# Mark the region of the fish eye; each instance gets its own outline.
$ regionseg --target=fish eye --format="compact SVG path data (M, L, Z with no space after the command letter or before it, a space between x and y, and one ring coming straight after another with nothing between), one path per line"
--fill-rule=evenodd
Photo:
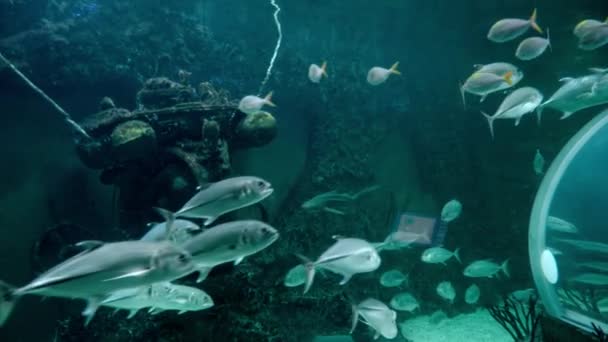
M182 263L185 263L189 261L189 259L187 255L185 254L180 254L178 257L178 261Z
M258 181L257 183L258 187L263 188L264 188L266 184L264 184L266 183L262 181Z

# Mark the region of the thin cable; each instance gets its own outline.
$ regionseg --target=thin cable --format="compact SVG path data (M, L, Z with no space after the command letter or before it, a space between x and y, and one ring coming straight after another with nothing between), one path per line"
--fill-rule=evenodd
M31 88L48 102L62 115L65 122L72 128L74 132L78 135L77 140L84 139L92 140L91 138L85 130L73 120L72 120L70 115L61 107L47 95L39 88L34 84L22 73L6 58L0 53L0 59L5 63Z
M258 96L262 96L263 89L268 81L271 75L274 64L278 54L282 39L282 31L280 22L278 18L278 15L281 9L276 3L275 0L270 0L271 5L275 7L274 18L278 33L278 37L276 45L267 70L266 75L261 84L259 89Z

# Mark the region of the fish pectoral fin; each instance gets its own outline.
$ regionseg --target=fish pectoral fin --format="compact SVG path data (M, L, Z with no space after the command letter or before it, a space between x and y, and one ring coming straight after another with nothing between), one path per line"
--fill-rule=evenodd
M199 283L206 279L208 275L212 268L210 267L203 267L198 269L199 275L196 281L198 283Z
M560 117L560 121L561 120L565 119L573 114L573 112L563 112L562 116Z
M152 270L150 269L141 269L143 270L138 270L131 272L118 276L102 280L105 282L108 281L112 281L126 278L133 277L140 277L150 272Z
M356 305L355 304L351 304L352 310L352 321L350 333L351 334L353 333L356 327L359 320L359 313Z
M127 319L130 319L136 315L138 311L138 309L132 309L131 311L130 309L129 316L128 314Z
M241 257L235 260L234 262L234 266L236 266L241 263L244 259L246 257L242 256L244 257Z
M131 289L128 289L122 290L112 293L104 298L99 305L103 305L111 303L116 301L134 297L138 295L139 293L139 288L135 288Z
M92 297L87 300L87 305L82 313L82 314L85 318L85 326L87 326L90 322L91 321L100 305L101 300L97 297Z
M515 120L515 124L513 125L518 126L521 120L521 117L520 117Z
M151 307L148 311L148 313L152 315L156 315L164 311L166 310L164 310L159 308L153 307Z
M98 248L104 245L106 243L105 242L97 240L84 240L86 241L81 241L75 244L76 247L78 247L82 248L86 250L90 250Z
M204 226L207 226L213 223L217 218L218 217L203 217L204 219Z
M178 312L178 315L180 315L187 312L189 310L182 310Z
M484 102L485 98L486 100L487 95L483 95L482 97L481 95L480 102L480 103Z
M326 212L335 214L344 216L345 214L345 213L339 210L332 208L328 207L324 207L323 210L324 211Z
M592 91L586 92L581 94L576 97L577 100L586 99L587 99L593 96L594 95L593 91L593 87L591 90Z
M352 274L344 274L342 279L339 284L341 285L345 285L352 277Z

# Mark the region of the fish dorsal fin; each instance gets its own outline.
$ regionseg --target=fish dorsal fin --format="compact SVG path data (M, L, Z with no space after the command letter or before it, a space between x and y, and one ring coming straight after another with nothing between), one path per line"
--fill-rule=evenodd
M357 306L355 304L351 304L352 312L352 323L350 333L351 334L353 333L356 327L359 320L359 314Z
M332 238L332 239L336 240L340 240L348 238L348 237L342 235L336 234L337 235L333 235Z
M474 64L473 67L475 70L478 70L484 67L484 65L482 64Z
M559 82L562 82L567 83L575 79L571 77L565 77L560 79L559 78Z
M104 245L106 243L105 242L97 240L84 240L86 241L81 241L75 244L75 246L88 250L96 249Z
M207 182L209 183L203 183L199 185L196 187L196 191L200 191L204 190L208 188L214 183L211 182Z

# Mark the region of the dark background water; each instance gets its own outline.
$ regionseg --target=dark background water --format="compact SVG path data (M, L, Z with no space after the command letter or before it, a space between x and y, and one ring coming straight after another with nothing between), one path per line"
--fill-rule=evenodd
M471 73L473 65L501 61L513 62L516 43L494 44L484 38L492 22L505 17L528 17L534 5L529 1L278 1L284 39L266 91L273 90L280 135L270 146L234 155L236 172L255 173L271 180L278 191L268 203L272 221L282 232L282 239L253 264L261 271L248 284L258 303L249 303L240 291L227 293L215 312L179 316L187 322L197 321L217 327L206 332L207 337L243 338L247 325L233 323L246 317L262 324L261 332L282 336L297 330L304 334L346 332L350 315L348 306L333 278L315 284L317 294L307 299L281 286L282 275L298 261L289 252L296 250L313 257L329 246L331 234L355 235L378 241L387 234L388 194L393 192L395 209L436 215L445 201L456 197L464 204L464 215L450 226L446 247L461 247L465 263L479 258L512 259L513 279L481 281L482 292L494 294L531 285L527 256L527 222L539 178L533 174L532 160L538 147L549 162L573 134L600 109L589 109L561 122L557 113L547 113L540 128L530 116L514 129L511 122L496 122L496 138L493 142L479 110L492 111L502 99L496 94L480 105L469 96L470 108L463 110L457 85ZM15 62L33 80L78 119L97 111L100 98L110 95L118 106L133 109L136 93L144 80L155 75L160 55L171 56L170 73L174 79L179 67L193 72L193 82L208 80L229 90L235 98L257 92L275 45L277 35L269 2L260 0L188 1L13 1L0 1L0 51ZM112 189L99 184L96 173L84 168L75 155L69 133L52 110L7 69L0 69L0 100L3 116L0 132L3 166L0 181L0 232L0 278L15 284L27 283L35 274L30 261L30 248L46 228L61 221L75 222L107 240L121 238L112 209ZM547 98L558 86L558 78L584 74L589 66L603 66L607 50L579 51L571 32L575 24L586 17L600 19L608 13L604 0L537 2L539 25L551 28L552 51L532 62L517 62L526 75L521 85L536 86ZM20 342L52 337L59 320L79 312L81 303L25 298L0 335ZM446 269L420 264L417 251L387 255L382 271L394 264L411 273L415 290L430 308L443 306L434 293L437 282L452 279L459 294L470 284L453 265ZM297 210L301 201L327 190L354 191L379 182L384 190L365 199L344 218L325 214L311 215ZM402 77L393 77L383 86L371 87L365 83L365 74L372 65L388 66L399 60ZM355 299L372 293L388 301L391 297L378 292L377 273L354 279L345 289ZM306 72L309 64L329 61L329 78L317 86L307 81ZM244 287L237 277L219 280L226 287ZM452 310L469 310L459 301ZM209 292L223 287L211 283Z

